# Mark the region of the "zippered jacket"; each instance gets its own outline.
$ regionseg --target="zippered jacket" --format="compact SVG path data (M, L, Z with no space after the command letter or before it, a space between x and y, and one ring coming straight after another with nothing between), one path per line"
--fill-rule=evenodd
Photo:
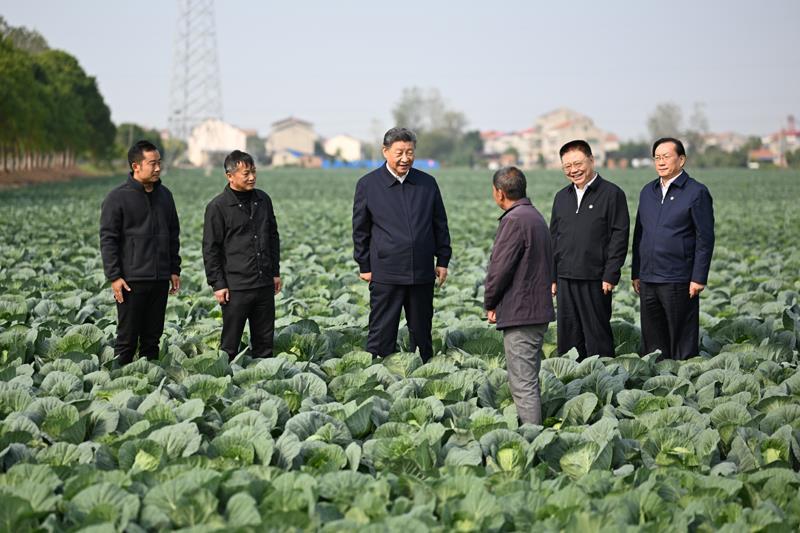
M243 203L227 185L223 191L209 202L205 212L203 234L203 257L207 281L214 291L226 288L233 290L246 290L272 285L274 277L280 277L280 240L271 197L265 192L256 188L249 204Z
M159 181L155 183L151 193L146 193L144 188L130 173L126 181L108 193L102 204L100 220L100 246L105 276L110 282L123 277L127 281L154 281L169 280L172 274L180 275L181 269L179 221L172 193Z
M621 271L628 251L630 221L626 198L622 189L598 175L586 190L579 207L574 184L559 190L554 199L550 222L554 259L553 282L560 278L583 280L601 280L616 286L620 281Z
M445 208L437 183L433 177L412 167L402 184L388 172L385 164L359 179L355 192L352 222L354 249L354 257L361 273L372 272L372 282L405 285L434 283L435 277L435 266L447 267L451 256L450 238Z
M713 204L711 195L706 186L693 179L685 171L671 183L663 198L659 178L645 185L640 194L633 239L632 278L651 283L687 283L691 281L706 285L715 241Z

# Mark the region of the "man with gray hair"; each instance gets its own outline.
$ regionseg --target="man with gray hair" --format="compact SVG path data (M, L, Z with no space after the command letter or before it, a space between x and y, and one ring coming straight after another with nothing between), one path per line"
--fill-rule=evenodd
M361 279L369 283L370 299L369 331L366 349L374 358L387 356L397 351L397 331L401 309L405 311L411 350L419 349L420 357L426 362L433 356L432 337L433 295L434 281L444 284L451 255L450 239L445 208L437 183L432 176L413 167L417 136L406 128L393 128L385 133L382 152L387 162L361 178L356 185L352 217L354 258L358 265Z
M503 332L509 385L521 423L542 424L539 376L543 342L549 323L555 319L551 295L551 281L552 257L550 233L545 219L526 196L526 178L517 167L503 167L493 175L493 197L498 206L503 210L491 254L485 281L484 304L489 322Z

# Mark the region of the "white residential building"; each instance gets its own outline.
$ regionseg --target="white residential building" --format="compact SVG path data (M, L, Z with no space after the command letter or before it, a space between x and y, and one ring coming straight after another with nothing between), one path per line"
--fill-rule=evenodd
M343 161L350 162L362 159L362 142L350 135L340 134L326 140L323 145L324 152L329 156Z
M234 150L246 150L247 135L245 131L217 119L208 119L198 125L193 129L188 141L188 159L192 165L201 167L210 165L216 156L229 153Z

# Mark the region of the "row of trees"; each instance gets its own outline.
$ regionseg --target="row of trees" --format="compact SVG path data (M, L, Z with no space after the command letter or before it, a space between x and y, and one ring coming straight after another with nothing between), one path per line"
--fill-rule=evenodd
M399 100L392 111L395 124L401 124L415 131L418 137L418 146L417 157L423 159L435 159L447 165L456 166L473 166L480 161L483 146L479 131L475 130L468 131L466 127L468 122L464 114L449 107L437 89L423 89L416 87L404 89Z
M11 27L0 16L0 134L0 168L7 172L41 168L72 167L80 156L97 160L108 160L113 156L116 129L110 118L110 111L98 89L95 79L86 74L75 57L63 51L50 49L42 36L34 31Z

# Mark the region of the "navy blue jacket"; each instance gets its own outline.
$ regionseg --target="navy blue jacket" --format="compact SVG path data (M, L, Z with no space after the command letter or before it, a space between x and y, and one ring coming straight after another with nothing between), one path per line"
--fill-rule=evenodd
M486 310L495 310L497 315L497 330L516 326L546 324L555 319L551 290L552 269L553 261L550 234L545 220L527 197L518 200L501 216L490 258L485 281L484 306Z
M432 283L435 279L434 260L436 256L436 266L447 267L451 256L450 239L445 209L437 183L433 177L415 168L411 169L402 184L390 173L385 164L361 178L356 185L352 217L354 250L354 258L362 273L372 272L372 282L406 285Z
M687 283L691 281L702 284L707 283L714 244L714 219L712 199L707 187L693 179L684 171L670 186L663 201L659 178L645 185L641 192L634 230L633 243L632 278L652 283Z

